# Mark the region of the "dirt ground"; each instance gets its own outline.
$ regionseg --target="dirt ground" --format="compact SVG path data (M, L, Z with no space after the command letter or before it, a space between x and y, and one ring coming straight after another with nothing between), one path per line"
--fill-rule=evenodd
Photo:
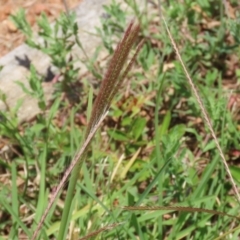
M33 28L37 29L36 19L37 19L43 11L48 16L50 21L53 21L61 12L66 10L66 5L70 9L78 5L82 0L0 0L0 57L5 55L12 50L24 42L24 38L23 34L19 31L17 29L13 23L9 18L11 14L15 14L20 8L24 8L26 12L27 19L30 23Z

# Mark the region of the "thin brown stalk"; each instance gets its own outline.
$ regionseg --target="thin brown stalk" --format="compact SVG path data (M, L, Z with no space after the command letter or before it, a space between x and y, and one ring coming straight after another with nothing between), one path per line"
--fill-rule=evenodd
M200 212L209 213L214 215L227 216L238 220L239 222L240 218L239 217L229 214L219 211L217 211L209 209L192 207L184 206L146 206L124 206L123 208L124 210L133 211L138 211L136 210L143 211L152 211L165 210L183 212Z
M240 203L240 196L238 192L237 187L232 176L227 163L224 155L217 138L212 126L211 122L203 103L200 97L196 87L193 82L190 76L182 59L178 49L174 40L168 27L165 19L163 15L162 14L162 19L163 21L172 45L181 64L183 68L185 74L187 78L189 84L195 96L200 108L203 115L205 121L210 131L215 143L218 150L223 163L226 171L229 177L231 184L232 182L233 190L234 190L237 201Z

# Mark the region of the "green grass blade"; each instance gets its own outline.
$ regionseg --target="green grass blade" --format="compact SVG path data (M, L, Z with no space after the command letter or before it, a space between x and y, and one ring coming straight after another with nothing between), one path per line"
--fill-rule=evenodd
M30 238L31 234L29 230L18 216L18 214L16 214L11 205L5 200L3 196L1 196L0 201L1 205L11 214L12 218L14 218L14 222L16 222L22 229L29 238Z
M19 218L19 204L18 197L17 180L17 175L16 164L13 162L11 166L12 180L12 209L15 213L17 218ZM14 240L17 239L18 235L18 225L17 221L15 217L13 217L13 222L10 234L10 238Z

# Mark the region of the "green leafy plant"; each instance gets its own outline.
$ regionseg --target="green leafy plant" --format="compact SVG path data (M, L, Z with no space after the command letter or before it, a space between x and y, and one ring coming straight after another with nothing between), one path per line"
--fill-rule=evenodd
M19 29L24 33L27 38L26 43L31 47L39 50L46 54L51 58L51 62L53 66L59 70L58 77L63 79L59 82L56 87L58 94L65 92L69 96L72 94L76 94L73 90L74 83L77 81L78 73L79 69L74 66L74 61L70 54L75 44L82 48L80 41L78 39L77 34L78 28L76 22L76 16L73 14L68 14L70 15L63 14L59 17L54 26L49 23L48 19L44 13L42 14L40 19L37 22L40 29L39 33L39 37L42 41L37 40L33 35L32 31L27 21L23 10L21 10L15 15L11 16L11 18Z

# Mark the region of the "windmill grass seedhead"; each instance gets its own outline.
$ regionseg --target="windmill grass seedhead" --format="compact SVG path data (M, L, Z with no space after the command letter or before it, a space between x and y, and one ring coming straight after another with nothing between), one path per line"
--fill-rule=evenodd
M143 45L143 41L139 44L136 51L134 55L123 72L121 73L123 67L126 62L131 49L138 35L140 29L140 25L134 25L133 20L129 25L126 31L122 40L118 45L115 51L111 61L100 88L99 93L95 101L86 133L84 142L80 149L77 152L68 168L65 172L63 177L56 190L52 196L46 209L43 214L31 239L35 240L46 218L48 213L57 197L73 170L77 170L80 169L82 164L85 159L84 156L95 133L106 115L108 109L115 94L116 94L124 79L124 78L130 70L138 53Z
M102 83L97 97L94 104L92 114L89 123L86 135L87 136L91 130L94 125L98 122L102 115L106 112L109 107L114 96L121 85L125 77L130 70L133 63L136 57L136 56L143 44L143 42L140 43L133 57L126 68L121 75L122 68L123 68L132 47L135 42L139 32L140 28L139 24L135 26L133 20L129 25L126 31L122 40L118 45L111 60L107 71L105 75Z

